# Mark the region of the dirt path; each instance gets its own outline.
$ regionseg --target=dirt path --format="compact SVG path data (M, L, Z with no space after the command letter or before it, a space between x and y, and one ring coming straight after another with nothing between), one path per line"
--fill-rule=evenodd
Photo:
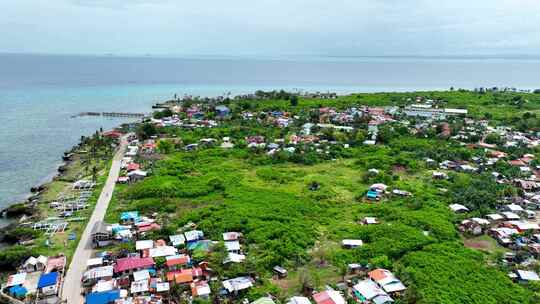
M62 299L66 301L70 304L81 304L85 302L82 292L81 278L86 269L86 261L91 258L93 250L91 242L91 232L96 222L103 220L114 190L115 185L119 175L121 162L123 156L127 145L127 135L121 139L120 147L114 156L107 180L99 197L92 215L83 233L79 242L64 280L64 285L62 291Z

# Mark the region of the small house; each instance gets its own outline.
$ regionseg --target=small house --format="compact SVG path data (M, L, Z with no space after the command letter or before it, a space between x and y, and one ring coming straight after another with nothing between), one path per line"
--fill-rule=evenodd
M363 241L358 239L345 239L343 240L342 241L342 246L347 249L351 249L359 247L363 245Z
M280 279L287 277L288 273L288 271L284 268L280 266L276 266L274 267L273 268L273 273Z

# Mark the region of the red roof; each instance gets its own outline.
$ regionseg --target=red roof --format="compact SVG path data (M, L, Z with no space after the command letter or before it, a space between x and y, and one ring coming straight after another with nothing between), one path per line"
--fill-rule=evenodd
M193 280L192 270L190 269L183 269L181 270L177 270L168 272L167 275L167 281L174 281L179 284L192 282Z
M122 133L118 131L112 130L110 131L104 132L102 135L106 137L117 138L118 138L122 136Z
M190 260L189 256L185 255L180 255L177 257L168 259L165 264L169 267L177 265L183 265L187 264Z
M127 167L127 171L134 171L140 169L140 165L136 163L130 163Z
M142 225L138 225L138 231L141 232L145 232L153 230L157 230L161 229L160 225L156 223L149 223Z
M125 258L122 258L118 259L114 269L115 272L122 272L127 270L131 270L143 268L147 268L151 267L155 264L153 259L150 257L141 258L139 257L129 257Z
M328 291L324 291L319 293L313 294L313 298L316 303L319 304L335 304L335 302L331 297L329 292Z
M519 160L514 160L508 161L509 164L515 166L525 166L526 164L522 160L518 159Z

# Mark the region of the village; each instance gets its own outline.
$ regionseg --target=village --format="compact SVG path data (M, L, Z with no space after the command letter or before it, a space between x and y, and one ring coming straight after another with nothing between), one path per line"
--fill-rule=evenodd
M538 272L540 255L540 164L539 160L540 132L519 131L510 126L492 123L488 118L473 118L467 109L439 106L439 100L418 96L406 100L406 105L376 106L358 104L346 107L320 106L292 110L231 107L221 100L210 102L187 100L162 105L153 117L144 118L137 133L119 129L102 133L116 142L126 137L127 146L122 158L116 186L124 191L141 184L156 174L159 161L174 151L195 155L205 150L234 151L257 155L258 159L297 163L308 166L318 162L333 162L348 155L356 146L368 149L386 145L394 138L407 135L421 140L434 138L450 142L463 155L451 154L425 155L417 160L421 167L414 178L430 184L438 195L449 195L453 180L483 179L506 192L495 200L482 201L482 194L463 193L464 200L447 205L453 224L465 246L497 256L488 262L502 270L511 281L522 286L540 280ZM80 279L82 294L87 304L126 303L226 303L287 304L406 303L410 277L402 278L391 262L374 265L373 261L350 260L333 284L303 284L301 289L284 295L277 292L252 292L261 286L285 284L300 263L269 264L264 273L256 271L232 271L236 265L248 264L253 252L262 255L253 238L239 226L237 230L204 229L206 224L195 221L183 222L173 231L167 228L172 220L165 214L119 206L113 197L113 212L91 226L92 257L84 262L86 270ZM69 265L65 256L40 256L28 256L2 286L2 296L14 303L59 303L62 298L65 272ZM421 193L413 188L396 186L382 162L373 161L358 176L367 186L352 204L369 206L354 223L361 228L392 225L389 220L380 218L374 208L396 201L414 201ZM68 219L77 218L79 210L88 209L87 200L98 187L93 180L82 179L73 183L73 196L60 198L47 206L58 213L58 219L33 223L30 228L52 234L69 232ZM337 239L330 243L345 255L369 245L370 241L359 236ZM308 184L308 196L325 190L322 181L314 180ZM301 98L330 100L338 98L334 93ZM411 159L391 167L400 175ZM222 126L249 129L229 133ZM223 276L222 266L237 276ZM419 237L432 238L426 227ZM299 103L296 96L289 103ZM242 96L239 102L251 97Z

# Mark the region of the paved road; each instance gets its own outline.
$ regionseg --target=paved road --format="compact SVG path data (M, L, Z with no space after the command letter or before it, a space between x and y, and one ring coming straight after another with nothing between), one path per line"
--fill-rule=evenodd
M120 147L114 156L108 177L100 195L92 215L82 235L73 257L71 263L64 279L64 284L62 294L62 299L67 301L68 304L80 304L84 303L84 298L82 294L81 278L86 269L86 261L91 258L93 250L91 240L91 232L96 222L103 220L114 190L115 185L119 175L121 162L127 145L127 136L122 138Z

